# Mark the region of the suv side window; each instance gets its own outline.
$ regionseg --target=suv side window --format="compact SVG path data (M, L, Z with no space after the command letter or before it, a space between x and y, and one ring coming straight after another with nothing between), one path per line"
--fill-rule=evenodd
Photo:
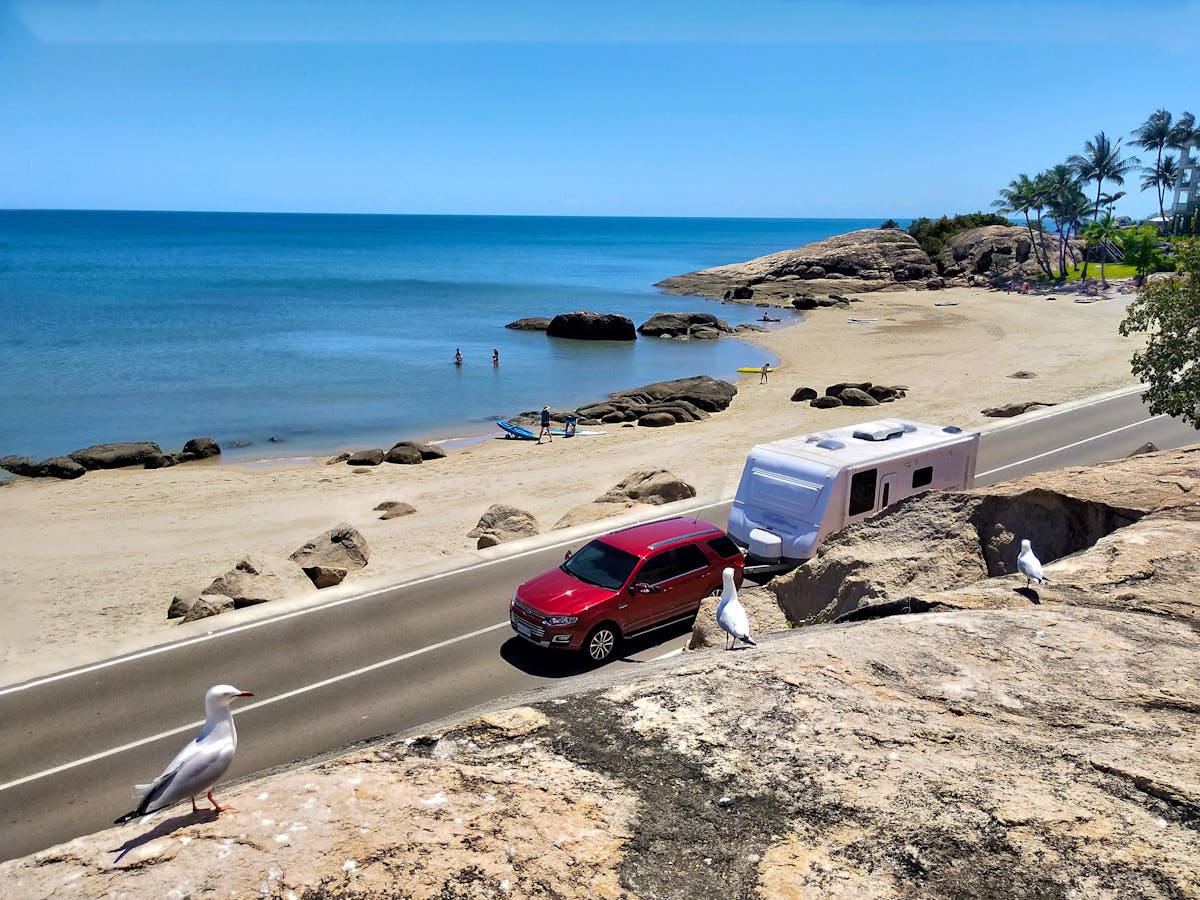
M646 561L636 577L637 581L652 585L659 584L691 571L708 566L708 562L702 550L691 544L664 551Z
M737 547L731 539L726 535L722 535L708 541L708 545L719 557L727 559L735 557L739 552Z
M878 469L873 468L868 470L860 471L852 476L850 484L850 494L848 508L848 515L852 517L874 509Z

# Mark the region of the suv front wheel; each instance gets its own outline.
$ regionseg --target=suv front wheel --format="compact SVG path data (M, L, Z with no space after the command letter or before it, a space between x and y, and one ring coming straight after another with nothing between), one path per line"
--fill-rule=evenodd
M617 628L610 623L604 623L595 627L588 635L583 645L584 653L594 662L601 663L606 661L613 655L620 638Z

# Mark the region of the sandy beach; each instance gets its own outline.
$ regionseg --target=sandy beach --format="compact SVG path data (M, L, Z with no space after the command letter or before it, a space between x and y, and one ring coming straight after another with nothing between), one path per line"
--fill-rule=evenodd
M493 439L418 466L382 465L360 473L343 464L234 465L197 463L161 470L94 471L75 481L17 478L0 490L0 543L5 549L0 588L6 604L6 627L0 641L0 681L7 684L142 644L164 643L182 632L164 617L171 598L182 589L205 585L250 551L280 557L343 520L358 528L370 544L371 560L360 580L399 580L412 570L477 552L467 533L492 503L506 503L532 512L546 532L571 506L590 501L629 474L646 467L668 467L710 499L733 494L747 450L758 442L872 418L895 417L976 427L997 421L981 415L983 407L1033 400L1060 403L1134 384L1128 358L1138 344L1116 333L1130 295L1114 293L1096 303L1075 303L1070 293L1020 295L975 288L865 294L849 309L817 309L800 325L748 337L782 360L765 386L756 375L743 377L731 408L702 422L661 429L609 426L606 435L543 444ZM874 409L818 410L789 400L795 388L861 380L909 386L908 398ZM374 506L392 499L414 505L414 515L381 522ZM227 627L245 613L235 612L188 626ZM720 306L697 300L696 309L720 313ZM1020 369L1037 374L1029 380L1008 377ZM851 319L877 319L874 324L852 324Z

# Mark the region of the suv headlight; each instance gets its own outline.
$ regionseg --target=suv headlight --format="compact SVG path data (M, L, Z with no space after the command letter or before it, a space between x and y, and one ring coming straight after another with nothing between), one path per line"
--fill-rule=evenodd
M545 619L545 625L552 627L558 627L567 626L575 624L578 620L578 616L550 616Z

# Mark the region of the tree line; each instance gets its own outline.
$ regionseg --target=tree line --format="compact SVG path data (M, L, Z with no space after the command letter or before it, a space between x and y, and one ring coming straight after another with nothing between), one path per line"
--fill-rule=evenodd
M1196 221L1181 222L1177 216L1166 228L1165 197L1178 180L1182 158L1191 146L1200 145L1200 128L1191 112L1185 112L1177 119L1166 109L1158 109L1132 133L1132 144L1154 154L1153 161L1145 164L1136 156L1128 155L1120 139L1112 140L1102 130L1084 144L1083 152L1069 156L1065 161L1031 177L1023 172L1002 189L994 206L1002 213L1023 215L1036 259L1047 278L1066 279L1068 255L1078 267L1071 238L1080 237L1085 243L1083 278L1087 275L1088 260L1096 254L1102 268L1113 251L1122 251L1143 275L1157 265L1156 252L1158 230L1148 225L1127 231L1119 228L1112 214L1113 205L1127 193L1121 189L1105 194L1106 184L1116 188L1124 186L1126 178L1141 173L1140 189L1156 191L1160 223L1166 232L1195 231ZM1050 249L1039 237L1050 229L1057 236L1056 261L1050 258ZM1095 184L1094 196L1084 190Z

